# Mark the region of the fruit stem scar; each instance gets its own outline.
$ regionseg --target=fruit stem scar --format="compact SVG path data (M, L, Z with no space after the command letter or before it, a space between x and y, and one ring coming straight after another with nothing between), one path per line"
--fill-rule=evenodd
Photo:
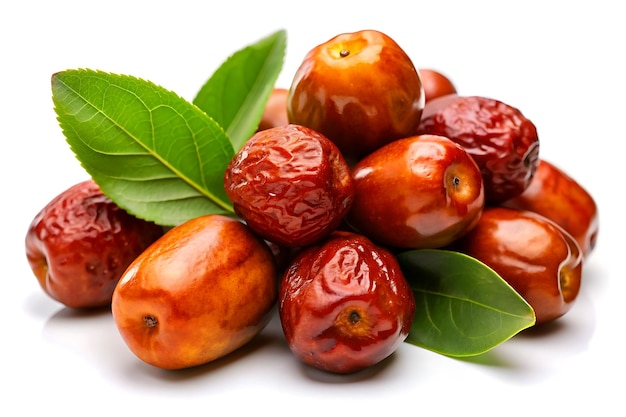
M354 310L350 313L349 318L350 322L354 324L358 323L360 321L361 317L359 313L355 310Z
M346 57L350 54L350 50L344 49L340 51L340 56L342 57Z
M158 320L153 316L149 315L145 315L143 318L144 322L146 325L146 327L151 328L156 327L158 323Z
M374 325L371 321L371 317L365 309L353 305L351 306L347 306L341 311L339 313L335 320L335 326L339 334L352 338L356 338L369 337L371 331Z

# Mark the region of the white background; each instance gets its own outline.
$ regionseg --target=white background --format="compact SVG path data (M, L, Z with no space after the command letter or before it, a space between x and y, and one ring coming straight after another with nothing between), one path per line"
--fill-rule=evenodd
M0 307L2 322L0 416L33 415L217 415L384 415L390 413L409 415L563 415L578 414L624 415L624 301L626 286L623 272L624 190L625 51L626 31L619 1L541 1L509 2L487 1L258 1L111 1L96 2L56 0L5 2L0 6L0 116L1 246L2 276ZM307 50L339 33L369 28L386 32L405 48L417 67L435 67L450 75L462 94L492 96L517 107L538 126L542 157L557 164L589 189L600 207L600 233L597 248L585 264L583 289L575 307L565 317L544 329L520 335L480 357L469 360L455 360L406 344L385 364L355 376L337 377L316 372L297 363L288 351L276 320L249 346L223 360L189 371L165 372L141 363L124 345L109 314L77 314L44 296L25 261L24 238L29 221L52 197L87 176L65 143L51 104L50 77L54 72L70 68L90 68L139 76L171 89L190 100L227 55L281 28L288 30L288 49L279 84L286 87Z

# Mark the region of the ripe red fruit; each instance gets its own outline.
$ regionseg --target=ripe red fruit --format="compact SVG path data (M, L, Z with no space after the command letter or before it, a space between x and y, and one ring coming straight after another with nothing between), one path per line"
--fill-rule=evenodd
M224 178L225 188L236 213L255 231L270 242L289 247L304 246L315 242L328 234L340 224L351 206L354 192L350 169L336 145L323 135L306 127L290 124L260 131L253 135L233 158L226 170Z
M134 260L120 280L114 292L111 309L118 331L131 351L144 362L163 369L182 369L211 362L243 346L253 339L269 322L277 296L277 276L274 256L266 244L239 220L221 215L207 215L191 219L173 228Z
M531 306L535 312L537 325L559 318L570 310L579 293L581 283L583 256L580 247L573 237L558 225L545 217L533 212L501 207L488 207L484 211L476 227L465 236L454 243L453 248L476 258L492 268L520 294Z
M345 231L335 231L328 238L316 245L306 248L298 254L284 274L279 291L279 315L286 339L293 354L303 362L322 370L337 373L355 372L376 364L391 355L406 338L410 330L415 310L414 296L394 256L386 250L376 246L365 237Z
M355 190L353 206L346 217L346 223L355 230L379 244L400 248L436 248L446 245L463 235L476 224L484 206L484 192L481 174L475 162L461 146L443 136L421 135L397 140L375 151L358 162L353 169L353 178Z
M25 240L27 260L41 287L50 297L69 307L80 308L102 307L110 305L113 291L118 281L128 265L164 232L162 227L132 216L120 208L102 192L98 186L90 179L77 184L62 192L47 204L35 217L29 226Z
M585 188L573 178L551 163L544 160L540 160L535 176L523 193L502 203L502 206L533 211L543 215L561 226L575 238L581 247L585 256L589 255L595 247L599 226L598 208L594 199Z
M290 122L306 126L320 132L336 143L346 159L352 163L374 150L396 139L408 136L413 133L418 124L424 104L424 94L419 74L405 51L392 38L376 30L364 30L359 32L341 34L313 48L306 56L294 75L288 98L287 109Z
M270 128L288 124L287 105L287 101L288 89L277 87L272 90L267 102L259 125L257 130L264 130Z
M419 72L423 87L426 103L436 98L450 94L456 94L457 90L451 79L439 71L427 68L420 68Z
M430 134L443 135L462 145L475 160L480 168L484 179L486 201L492 205L521 194L531 181L537 167L539 155L539 141L536 126L517 109L496 99L477 96L461 96L454 94L433 99L426 104L417 133L422 134Z

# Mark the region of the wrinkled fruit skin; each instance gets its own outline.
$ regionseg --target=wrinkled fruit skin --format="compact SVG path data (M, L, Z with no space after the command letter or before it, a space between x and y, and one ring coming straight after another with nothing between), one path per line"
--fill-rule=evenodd
M434 99L426 104L417 133L422 134L432 134L443 135L460 144L471 154L480 168L484 179L487 204L496 204L521 194L529 184L537 168L539 156L539 139L535 125L517 109L503 102L489 98L477 96L461 96L454 94Z
M355 165L352 172L355 190L354 202L345 222L354 230L365 235L376 243L397 248L437 248L446 245L465 234L476 224L484 206L484 191L482 177L478 167L471 157L461 146L442 136L422 135L397 140L381 148L364 158Z
M474 257L492 268L520 294L531 306L535 311L537 325L548 322L560 317L570 310L579 293L581 282L583 256L580 247L573 237L552 221L534 212L500 207L488 207L484 211L479 222L473 230L453 245L454 249Z
M279 293L279 315L286 339L293 354L306 364L325 371L344 374L359 371L380 362L392 354L408 335L414 317L415 303L413 294L394 256L386 250L376 246L365 237L345 231L336 231L317 245L306 248L297 256L284 274Z
M268 323L277 297L278 279L274 257L268 246L240 221L222 215L207 215L192 219L173 228L138 257L129 267L121 279L113 294L112 311L115 323L123 339L133 353L144 362L163 369L180 369L204 364L224 356L251 341Z
M307 54L294 76L288 97L287 107L289 122L309 127L323 134L336 143L346 159L351 163L385 144L413 133L419 122L424 105L424 94L419 74L405 51L392 39L383 33L371 29L357 32L341 34L315 47Z
M457 88L448 76L437 70L426 68L420 68L419 71L420 77L424 91L425 101L426 103L436 98L451 94L457 94Z
M287 101L288 89L284 88L276 87L271 92L267 102L259 125L257 130L259 131L288 124L287 105Z
M535 176L524 192L518 196L504 202L501 206L529 210L539 213L557 223L572 235L580 245L584 255L588 256L593 250L595 246L599 229L599 220L597 204L589 192L574 179L559 168L547 161L540 160Z
M134 217L123 210L107 197L93 181L89 179L74 185L53 198L33 219L26 234L25 245L27 260L42 289L52 298L68 307L75 308L93 308L109 306L114 288L128 265L164 232L161 226Z
M321 134L303 126L291 124L261 131L252 136L233 158L226 170L224 178L225 188L236 212L255 231L269 241L288 247L304 246L315 242L327 235L340 224L351 206L354 192L349 166L334 143Z

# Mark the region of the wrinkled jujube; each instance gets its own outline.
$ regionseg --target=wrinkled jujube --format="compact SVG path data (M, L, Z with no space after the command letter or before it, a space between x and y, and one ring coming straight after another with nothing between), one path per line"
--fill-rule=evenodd
M266 239L277 244L292 247L303 246L313 243L327 235L339 225L352 205L354 189L349 167L336 145L322 134L303 126L289 124L260 131L253 135L233 158L224 175L225 188L236 213L254 230Z
M463 96L452 94L429 101L425 106L417 132L421 134L430 134L443 135L462 145L475 160L480 168L484 179L486 201L491 204L498 203L522 193L532 179L537 168L539 156L539 139L536 126L517 109L501 101L486 97L476 96Z
M113 291L125 269L138 255L163 234L163 227L133 216L122 209L103 193L100 188L91 178L74 185L53 198L33 219L28 229L25 241L27 260L44 292L54 299L69 307L78 308L104 307L110 305Z
M298 359L321 370L338 373L355 372L376 364L390 356L407 337L411 327L415 310L415 301L413 293L392 253L375 245L364 236L344 231L335 231L321 242L305 249L296 256L283 276L279 292L279 314L286 339L291 350Z

